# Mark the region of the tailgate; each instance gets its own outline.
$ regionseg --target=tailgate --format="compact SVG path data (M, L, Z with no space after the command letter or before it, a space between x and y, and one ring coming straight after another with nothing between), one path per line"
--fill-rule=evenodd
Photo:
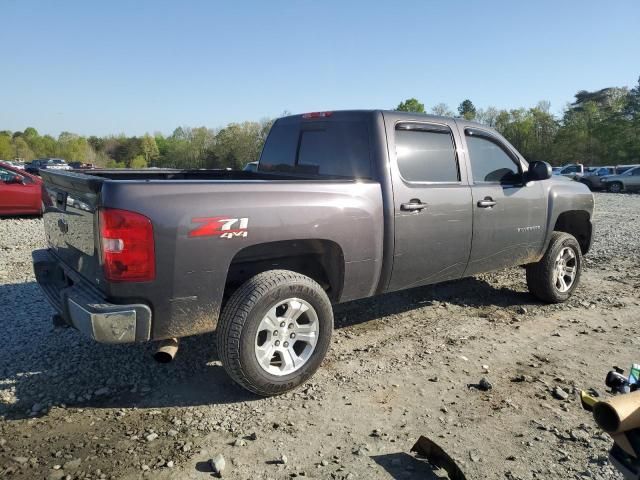
M48 245L63 262L94 284L100 282L102 275L96 241L97 216L95 214L97 210L99 195L103 180L102 178L76 173L47 170L42 170L41 175L44 182L43 202L45 203L44 224Z

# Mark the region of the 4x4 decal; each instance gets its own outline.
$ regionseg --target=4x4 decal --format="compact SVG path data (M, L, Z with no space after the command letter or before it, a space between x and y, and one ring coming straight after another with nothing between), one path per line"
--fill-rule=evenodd
M201 225L189 231L188 237L216 236L223 238L247 237L248 233L248 223L249 219L247 217L239 218L231 218L222 216L216 217L198 217L190 219L192 223L202 224Z

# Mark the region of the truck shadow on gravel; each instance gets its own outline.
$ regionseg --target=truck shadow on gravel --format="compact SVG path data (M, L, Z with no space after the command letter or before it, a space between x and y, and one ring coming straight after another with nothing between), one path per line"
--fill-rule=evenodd
M49 321L53 312L35 282L0 285L0 325L4 331L0 351L0 415L10 420L45 415L51 407L64 405L80 408L148 408L179 407L235 403L260 399L232 383L217 358L214 333L183 339L176 359L170 364L158 364L152 358L154 344L103 345L84 338L72 328L54 329ZM419 288L335 306L336 328L343 328L430 305L446 303L470 307L491 306L499 308L534 303L529 294L506 289L496 289L484 280L470 278L443 284Z
M417 480L436 480L450 477L440 475L439 469L433 467L425 460L421 460L407 453L401 452L388 454L380 455L375 455L371 457L376 463L386 470L389 475L394 479Z
M521 292L506 288L499 288L480 278L471 277L462 279L378 296L337 305L334 310L336 328L343 328L377 319L382 317L404 313L415 309L432 306L439 306L443 304L450 304L462 307L483 308L481 307L507 308L541 304L527 292Z

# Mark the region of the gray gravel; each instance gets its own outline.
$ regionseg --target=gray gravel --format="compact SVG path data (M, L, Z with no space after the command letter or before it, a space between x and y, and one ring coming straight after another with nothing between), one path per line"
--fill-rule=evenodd
M532 478L526 472L537 472L537 478L613 478L615 473L605 460L609 440L591 425L575 400L576 380L564 371L572 365L577 376L589 375L590 386L602 387L602 371L589 372L579 354L565 343L578 339L582 345L609 330L612 334L605 346L623 335L624 308L638 308L628 297L640 284L637 267L640 256L640 195L597 193L596 198L596 239L586 262L599 283L618 276L620 290L589 292L586 285L567 305L543 306L534 302L524 291L521 269L487 275L453 287L441 286L391 295L383 299L342 306L336 310L336 338L328 360L316 379L297 392L276 399L257 400L232 384L216 359L214 334L185 340L174 363L160 366L151 360L152 345L107 346L91 342L72 329L53 330L49 317L53 313L34 281L29 252L45 245L41 218L0 218L0 376L0 478L3 472L2 453L11 460L8 472L63 478L60 472L92 467L92 478L99 478L94 465L103 458L102 471L119 478L154 470L196 475L196 459L205 463L223 451L231 478L250 478L257 467L265 470L252 478L291 476L303 467L319 478L379 478L379 467L368 459L376 452L407 451L419 432L439 432L437 439L459 458L472 461L465 468L487 478ZM608 347L598 353L597 342L589 358L606 370L611 362L623 364L637 352L635 346L617 347L615 362ZM492 448L486 449L474 425L495 415L497 424L513 421L511 431L491 435ZM52 432L41 447L25 437L19 447L11 447L16 430L28 436L31 428ZM398 478L407 476L404 456L375 460ZM490 370L491 390L486 392L466 388ZM97 426L77 437L65 429L68 422ZM558 315L564 323L530 327L527 321ZM541 418L550 411L545 428L523 419L523 412ZM549 336L532 347L521 335L540 335L547 327ZM504 348L509 338L520 350L492 358L492 354ZM596 307L613 326L590 315ZM552 393L559 385L567 397L555 400ZM528 390L523 397L504 388ZM307 432L321 427L322 438ZM87 451L88 438L100 439ZM529 347L537 353L522 359ZM376 443L366 449L361 446L374 439ZM401 342L400 354L391 347ZM587 430L591 440L580 440Z
M595 203L596 235L592 250L586 258L588 262L592 264L602 261L606 261L616 257L620 257L637 260L640 256L640 235L637 231L640 227L640 194L625 194L595 193Z
M189 354L182 356L178 369L163 368L151 361L152 345L145 344L113 346L99 344L85 338L73 329L65 328L54 331L50 319L54 311L49 305L36 283L31 263L31 251L45 246L42 219L25 217L0 219L0 324L5 332L0 342L0 415L10 409L21 408L28 414L38 413L55 405L71 405L84 402L100 397L112 397L116 394L126 392L138 395L148 395L152 390L151 386L177 380L207 368L201 359L215 351L213 335L187 340Z

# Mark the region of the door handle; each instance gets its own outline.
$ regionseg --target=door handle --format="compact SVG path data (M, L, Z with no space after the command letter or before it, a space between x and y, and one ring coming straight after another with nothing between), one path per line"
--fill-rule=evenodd
M477 206L481 208L490 208L496 205L498 203L495 201L490 197L484 197L486 198L477 202Z
M400 209L404 211L419 211L427 207L429 205L425 203L423 203L418 199L413 199L407 203L403 203L400 205Z

